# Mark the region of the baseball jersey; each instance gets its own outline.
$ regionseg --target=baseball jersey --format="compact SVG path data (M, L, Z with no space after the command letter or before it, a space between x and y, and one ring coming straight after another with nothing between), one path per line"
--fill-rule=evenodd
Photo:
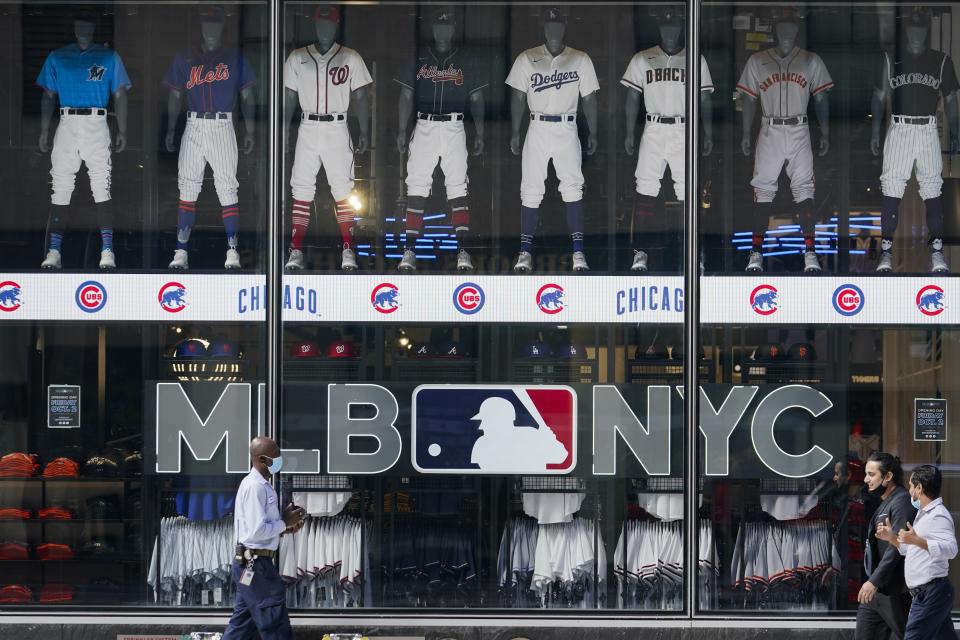
M186 93L188 110L198 112L233 112L238 94L255 83L256 79L253 69L237 49L220 49L212 52L196 49L189 52L179 54L175 57L162 82L168 88Z
M820 57L815 53L795 47L787 56L781 58L774 47L754 54L749 58L736 88L740 92L751 97L760 99L763 115L770 117L792 117L806 114L810 96L833 88L833 82L827 69Z
M649 49L636 53L631 60L621 80L621 84L644 94L645 107L648 113L669 117L685 115L685 89L686 49L672 55L667 54L659 45ZM700 72L701 76L701 91L713 92L714 88L705 59L701 56Z
M283 73L284 87L298 93L300 106L304 112L321 114L344 113L348 111L351 92L372 83L372 79L362 57L354 50L336 43L325 54L321 54L314 44L294 50L288 57L285 63Z
M75 108L106 108L112 95L121 88L129 89L132 85L119 54L111 49L95 44L84 50L74 43L51 52L46 58L36 82L43 89L53 94L58 94L61 106Z
M930 116L935 115L940 96L946 97L958 89L958 82L953 62L949 56L939 51L928 50L918 56L904 52L895 57L884 51L881 76L878 81L891 92L892 114L914 116Z
M574 114L577 110L579 97L588 95L599 90L599 84L593 64L588 54L568 46L557 56L553 56L547 49L545 44L522 52L516 59L505 83L511 87L527 94L527 106L531 112L552 115Z
M428 47L417 59L413 73L408 77L394 79L398 84L413 90L416 110L422 113L432 114L465 113L468 107L470 95L486 87L488 83L477 65L473 63L474 57L460 48L445 54L438 54Z

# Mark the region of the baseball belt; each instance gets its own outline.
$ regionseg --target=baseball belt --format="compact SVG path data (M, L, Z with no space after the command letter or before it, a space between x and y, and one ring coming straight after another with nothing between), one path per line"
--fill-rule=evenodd
M461 113L439 114L430 114L418 112L417 117L418 119L428 121L439 121L443 122L450 121L462 121L465 116Z
M187 111L187 118L202 119L229 119L233 116L231 113L223 112L203 112Z
M576 120L576 116L571 114L561 115L533 114L533 112L530 117L532 121L557 122L571 122Z
M60 115L86 115L105 116L107 113L107 109L95 108L60 108Z
M684 124L686 119L682 116L664 117L659 115L647 113L646 116L646 121L651 122L656 122L664 124Z
M935 124L935 116L914 116L892 115L892 122L896 124L922 125Z
M807 124L809 118L805 115L798 116L782 118L778 117L764 117L763 122L769 125L800 125Z
M346 119L345 114L324 114L302 113L302 120L306 120L324 122L342 121Z

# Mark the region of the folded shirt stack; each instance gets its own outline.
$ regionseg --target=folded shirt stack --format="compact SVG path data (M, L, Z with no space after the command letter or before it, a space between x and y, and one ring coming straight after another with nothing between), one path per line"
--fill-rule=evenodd
M69 458L63 457L57 457L50 461L43 470L43 478L75 478L79 476L80 466L77 462Z
M38 472L40 468L35 455L18 452L14 452L0 457L0 478L25 478L35 476Z
M31 589L25 585L13 584L0 588L0 603L13 603L17 604L28 603L32 601L33 597Z
M9 541L10 542L0 542L0 560L25 560L29 559L30 551L30 547L26 543Z
M69 602L74 599L74 587L70 585L57 583L44 585L41 589L39 600L42 603L54 603Z
M73 550L69 545L52 543L45 543L37 546L36 553L38 559L44 561L72 560L74 556Z
M13 507L9 507L7 508L0 508L0 520L29 520L32 514L31 510Z
M38 512L38 517L42 520L72 520L74 517L73 512L69 509L64 507L54 506L40 509Z

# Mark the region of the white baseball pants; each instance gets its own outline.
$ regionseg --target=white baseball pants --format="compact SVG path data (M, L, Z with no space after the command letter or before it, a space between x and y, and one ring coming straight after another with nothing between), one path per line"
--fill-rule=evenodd
M291 178L292 195L295 200L312 201L316 193L316 177L321 167L325 168L328 182L334 200L338 202L348 197L353 189L354 183L353 177L354 157L352 144L346 119L341 121L323 122L304 119L300 123Z
M685 124L667 124L651 121L645 124L638 151L638 159L635 173L636 183L636 190L638 194L656 197L660 193L661 183L666 167L670 167L676 198L683 202L685 187Z
M785 163L793 197L795 203L814 198L815 193L812 149L808 124L796 125L775 125L764 122L761 127L755 151L753 178L751 182L755 195L755 202L762 203L772 202L776 196L779 176Z
M926 200L940 196L943 182L942 175L942 163L940 139L935 121L929 124L921 125L893 123L889 126L884 144L881 183L882 192L885 197L903 198L906 185L916 164L916 174L921 198Z
M406 183L408 196L428 197L433 183L433 173L438 161L443 172L448 200L467 196L468 183L467 170L468 156L465 130L463 121L427 121L418 119L410 141Z
M238 147L232 117L223 119L211 119L189 118L182 138L178 161L178 183L181 201L195 202L201 191L206 164L210 164L214 178L214 184L221 205L225 206L235 204L238 200L238 182L236 176L238 157Z
M82 164L86 164L94 201L98 203L111 200L111 140L106 115L77 115L61 114L60 121L55 133L51 155L51 174L53 186L51 201L53 205L69 205L75 186L76 175Z
M581 168L582 164L581 149L576 120L560 122L548 122L537 120L531 120L522 150L521 204L530 208L539 208L545 193L545 181L548 175L548 164L552 159L559 182L559 191L564 202L575 202L582 199L584 179Z

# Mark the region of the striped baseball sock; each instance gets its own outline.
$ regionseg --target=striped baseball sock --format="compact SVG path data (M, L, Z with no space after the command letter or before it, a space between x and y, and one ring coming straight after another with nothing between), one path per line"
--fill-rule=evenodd
M566 203L566 211L568 228L572 240L574 252L583 251L583 242L584 238L583 227L583 200Z
M195 212L196 202L191 202L180 200L179 202L177 216L177 242L176 247L180 250L186 250L187 248L192 228L195 222Z
M49 250L56 250L60 252L62 245L63 234L51 232L49 235Z
M773 203L761 202L756 202L753 211L753 218L752 251L761 252L765 234L773 207Z
M293 228L291 237L290 248L294 250L301 250L304 237L310 222L310 212L311 202L294 199L292 210L292 224Z
M228 248L236 250L238 245L239 219L239 209L238 202L234 204L222 207L222 218L227 240Z
M69 205L57 205L53 204L49 214L49 249L60 251L62 244L63 236L65 232L67 216L69 212Z
M456 235L461 244L464 238L469 231L470 217L469 208L465 197L452 199L449 203L452 213L452 224Z
M522 206L521 209L521 225L520 248L520 252L532 252L533 240L539 217L539 208Z
M100 229L102 244L101 251L112 251L113 247L113 229L105 227Z
M336 221L340 231L343 248L352 248L354 240L354 211L347 199L336 201Z

